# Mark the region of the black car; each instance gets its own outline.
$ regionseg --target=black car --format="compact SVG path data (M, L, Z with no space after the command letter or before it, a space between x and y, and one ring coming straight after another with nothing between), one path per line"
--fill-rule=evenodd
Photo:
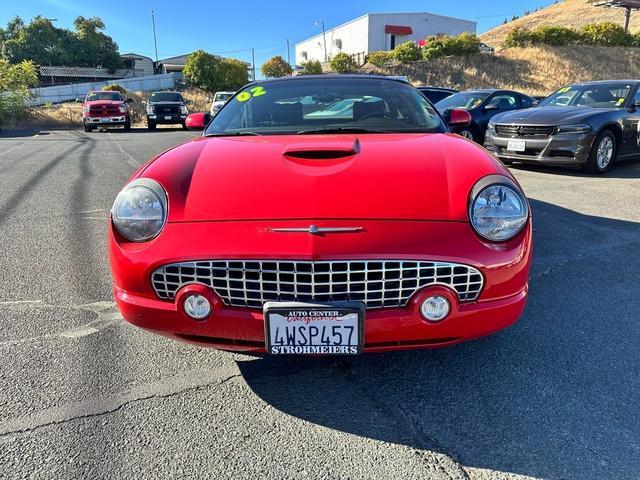
M432 104L434 104L458 92L458 90L440 87L424 86L419 86L418 89Z
M617 160L640 157L640 80L614 80L580 83L561 88L539 103L537 107L524 112L507 113L493 119L487 133L487 144L504 163L517 162L578 166L588 173L603 173Z
M459 92L448 97L435 104L436 107L447 121L450 110L458 108L465 109L472 115L472 121L469 126L453 128L453 132L482 144L484 143L487 126L492 117L500 113L533 107L536 102L532 97L515 91L494 89L481 89L479 90L470 90Z
M185 129L185 120L188 114L187 103L180 93L176 92L168 92L154 92L150 94L146 109L147 124L149 130L154 130L158 124L180 124Z

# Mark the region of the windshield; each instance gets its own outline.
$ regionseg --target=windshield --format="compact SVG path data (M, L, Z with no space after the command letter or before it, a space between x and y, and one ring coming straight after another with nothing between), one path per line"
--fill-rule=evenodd
M489 92L462 92L456 93L436 103L436 108L441 112L448 109L462 108L463 109L471 109L480 106L489 95Z
M91 92L87 95L86 100L89 101L109 100L112 101L124 101L122 96L119 92L113 91L105 91L103 92Z
M216 102L225 102L231 98L234 94L235 93L225 93L219 92L214 95L214 97L213 101Z
M603 108L622 107L625 103L628 96L631 90L631 85L622 83L610 84L576 85L561 88L538 104L539 107L548 106L583 106L595 108Z
M156 93L152 93L148 101L153 102L183 102L183 98L179 93L173 92L160 92Z
M379 78L349 78L298 79L283 80L251 85L236 95L213 119L207 130L208 135L240 134L244 133L261 134L321 133L323 131L356 131L364 133L373 132L445 132L446 128L438 114L424 97L410 84Z

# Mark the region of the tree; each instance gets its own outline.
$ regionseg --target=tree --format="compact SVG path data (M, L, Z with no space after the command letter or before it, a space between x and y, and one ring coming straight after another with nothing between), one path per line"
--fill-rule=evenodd
M11 64L5 59L0 59L0 91L3 93L0 96L0 124L5 123L8 118L21 118L26 112L31 94L29 87L37 85L38 79L36 66L33 62L27 61L23 61L17 64Z
M281 56L275 56L268 60L262 65L261 70L262 74L266 77L276 78L291 75L292 71L291 65L284 60Z
M422 54L420 49L414 41L409 41L397 46L393 51L395 59L403 63L410 62L422 59Z
M301 64L303 68L302 75L311 75L322 74L323 70L320 61L316 60L310 60Z
M335 55L331 60L330 65L332 70L338 73L349 73L354 71L357 69L357 65L351 56L346 53L342 52Z
M222 73L223 83L224 87L221 89L228 90L236 90L247 84L249 82L247 65L239 60L235 59L226 58L221 61L220 66Z
M248 82L248 74L246 65L238 60L232 59L225 59L208 53L202 50L198 50L190 55L187 59L183 72L185 79L191 84L205 90L215 92L215 91L237 89L244 85Z
M118 47L112 38L103 33L105 26L103 21L98 17L86 18L79 16L74 20L75 31L55 27L50 20L41 16L35 16L28 25L19 17L15 17L10 21L0 37L0 55L12 63L18 63L24 60L30 60L39 65L62 65L86 67L104 67L111 71L121 67L122 63L118 51Z

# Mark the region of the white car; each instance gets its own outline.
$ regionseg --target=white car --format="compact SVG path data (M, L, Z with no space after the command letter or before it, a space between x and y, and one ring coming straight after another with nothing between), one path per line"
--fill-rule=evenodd
M495 53L495 48L485 43L480 43L479 49L480 53L487 53L491 54Z
M215 115L230 98L232 98L235 93L234 91L219 91L215 93L211 107L210 111L211 115Z

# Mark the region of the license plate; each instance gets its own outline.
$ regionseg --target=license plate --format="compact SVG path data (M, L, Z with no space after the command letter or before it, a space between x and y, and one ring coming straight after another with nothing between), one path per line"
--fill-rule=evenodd
M334 303L328 304L316 304L292 302L266 302L264 308L266 350L269 354L276 355L355 355L361 353L363 346L363 338L364 304L357 302Z
M110 122L110 118L104 117L102 118L100 118L100 122L103 123L108 123Z
M526 149L526 141L524 140L509 140L507 146L507 150L517 152L524 152Z
M173 118L170 116L165 116L165 118L164 116L165 120L170 120Z

